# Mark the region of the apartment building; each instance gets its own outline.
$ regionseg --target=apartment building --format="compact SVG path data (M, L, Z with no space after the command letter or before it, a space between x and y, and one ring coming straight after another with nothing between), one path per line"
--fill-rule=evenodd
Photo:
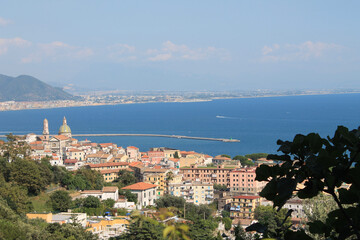
M236 196L232 197L232 200L230 210L230 217L233 218L253 219L254 218L254 214L255 208L261 204L261 200L260 196L240 195L241 196Z
M212 202L214 198L214 192L213 185L212 183L208 183L191 181L184 181L186 182L178 183L169 183L169 193L174 196L182 197L188 202L193 203L197 205L202 204L208 204Z
M137 194L138 197L137 208L141 208L154 205L156 198L156 188L157 186L153 184L141 182L140 182L121 188L124 190L130 190L132 194Z
M234 166L231 166L219 165L215 167L202 167L195 165L193 165L189 167L180 168L180 173L183 174L184 181L185 180L206 182L209 183L225 185L230 188L230 172L236 169L238 167Z
M246 168L242 168L235 170L231 171L229 176L230 184L230 191L235 195L258 195L265 186L267 182L260 182L255 180L256 176L256 167L244 167Z

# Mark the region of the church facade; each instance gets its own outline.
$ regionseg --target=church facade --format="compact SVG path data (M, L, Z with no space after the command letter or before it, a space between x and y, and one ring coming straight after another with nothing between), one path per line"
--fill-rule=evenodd
M67 121L65 117L63 119L63 124L60 126L59 130L58 135L50 136L49 131L48 119L44 119L43 128L43 134L41 138L42 141L45 149L51 150L52 153L56 153L62 159L64 159L66 150L66 148L71 146L72 140L72 136L70 127L67 125Z

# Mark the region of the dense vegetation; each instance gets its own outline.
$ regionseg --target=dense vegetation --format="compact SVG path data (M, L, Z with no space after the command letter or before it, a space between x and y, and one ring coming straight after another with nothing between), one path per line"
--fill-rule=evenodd
M283 161L283 165L276 165L272 166L262 165L256 170L256 180L269 182L259 195L274 202L274 206L279 211L289 198L290 199L294 194L303 199L310 199L316 197L322 193L326 193L330 197L337 207L330 211L330 204L327 216L316 217L315 213L319 211L315 207L313 218L309 219L308 226L308 232L301 230L282 229L274 233L269 232L267 224L259 224L249 227L248 230L256 230L266 236L289 239L312 239L311 234L324 239L360 239L360 128L349 131L346 127L339 126L332 138L321 138L318 134L312 133L305 136L300 134L296 135L293 141L278 141L279 149L284 155L269 155L268 158L276 160ZM282 223L278 223L276 227L281 227ZM300 183L305 186L299 188ZM323 199L325 203L329 199ZM287 215L291 214L290 210Z

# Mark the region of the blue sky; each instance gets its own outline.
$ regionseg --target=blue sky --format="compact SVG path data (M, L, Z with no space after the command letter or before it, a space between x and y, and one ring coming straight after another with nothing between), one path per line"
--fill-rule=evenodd
M73 84L88 89L152 90L243 90L266 89L321 89L360 88L360 17L359 13L360 1L179 1L50 1L0 1L0 73L13 76L24 74L32 75L46 82L59 85Z

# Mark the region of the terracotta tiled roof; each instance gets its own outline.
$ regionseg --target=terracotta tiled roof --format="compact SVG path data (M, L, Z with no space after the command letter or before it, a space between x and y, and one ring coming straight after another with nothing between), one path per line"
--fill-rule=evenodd
M148 173L150 172L159 173L161 173L165 172L169 169L161 169L161 166L156 166L152 168L148 168L143 171Z
M134 146L129 146L126 148L134 149L138 150L138 148Z
M92 164L88 164L89 167L92 168L104 167L119 166L124 166L129 165L129 163L121 162L110 162L108 163Z
M100 143L99 145L102 147L106 147L114 145L113 143Z
M64 159L64 164L78 163L77 162L77 160L75 159L66 159L65 161Z
M132 167L139 165L143 163L140 162L133 162L128 165Z
M220 156L222 155L217 155L219 156L215 156L214 159L223 160L231 160L231 158Z
M31 146L30 148L33 150L44 150L44 147L42 146Z
M119 168L117 169L110 169L100 170L101 175L102 174L113 173L117 173L122 170L124 170Z
M42 141L35 141L28 144L32 145L41 145L42 143Z
M72 148L67 150L70 152L81 152L83 151L78 149Z
M83 194L102 194L102 191L100 190L84 190L80 193Z
M109 186L107 187L103 187L102 192L116 192L118 189L118 187L114 186Z
M69 139L69 138L63 135L55 135L57 136L52 136L55 138L59 140L65 140Z
M151 184L150 183L138 182L140 183L137 183L121 188L125 190L127 189L132 190L145 190L157 187L157 185Z

